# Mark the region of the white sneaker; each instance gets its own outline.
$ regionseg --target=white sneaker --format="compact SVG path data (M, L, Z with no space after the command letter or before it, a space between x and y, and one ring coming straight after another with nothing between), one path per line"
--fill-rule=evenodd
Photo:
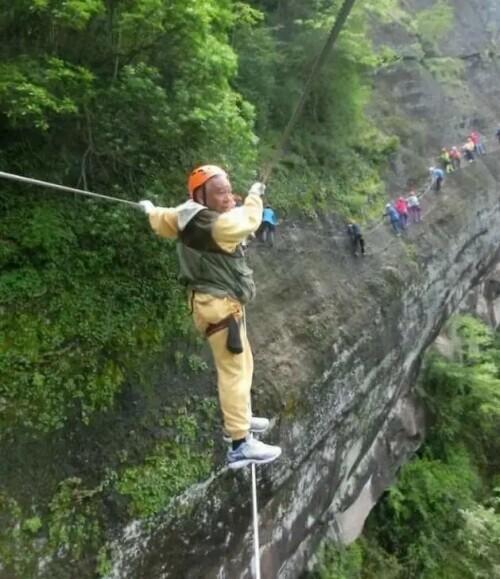
M262 417L256 417L252 416L250 424L250 432L257 434L262 434L268 430L270 423L269 419Z
M252 415L250 425L250 432L254 434L263 434L268 430L270 423L269 419L261 417L253 417ZM225 442L231 442L231 438L225 430L223 433L223 438Z
M235 450L230 449L227 454L228 467L231 469L237 469L242 468L250 464L264 464L272 462L281 455L281 448L277 446L268 445L253 438L246 438L248 439Z

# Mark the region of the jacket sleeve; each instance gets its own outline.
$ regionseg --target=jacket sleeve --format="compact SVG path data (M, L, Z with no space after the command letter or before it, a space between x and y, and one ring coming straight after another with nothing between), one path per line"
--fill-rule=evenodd
M149 214L150 225L157 235L168 238L176 238L178 233L177 212L175 208L161 208L159 207Z
M256 231L260 226L262 219L262 213L263 205L260 196L256 195L248 195L243 205L220 215L213 226L212 235L217 244L223 249L227 251L234 251L239 243L245 240L247 236Z

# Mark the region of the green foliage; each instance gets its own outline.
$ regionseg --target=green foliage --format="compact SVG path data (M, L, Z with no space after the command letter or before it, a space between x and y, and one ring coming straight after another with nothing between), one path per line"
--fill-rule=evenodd
M222 164L233 172L235 189L246 186L256 173L257 139L251 130L255 118L261 138L263 160L286 122L306 76L340 5L318 7L315 1L292 5L288 19L272 8L263 12L245 3L226 0L187 1L135 0L124 3L105 3L100 0L35 0L12 3L0 16L0 29L5 39L0 66L1 164L13 171L98 190L131 199L146 197L163 206L178 202L187 169L203 160ZM95 411L109 409L125 381L175 339L188 337L187 313L171 246L153 240L143 219L125 209L11 184L0 193L1 224L0 235L0 333L5 338L0 345L0 439L22 428L35 432L56 430L76 415L88 423ZM331 207L345 214L368 217L377 212L384 189L378 171L398 143L376 131L363 114L370 95L362 75L382 64L366 37L368 18L387 18L395 3L388 0L381 4L371 3L354 12L330 66L324 68L272 185L273 203L284 211L300 211L312 216ZM202 369L195 357L187 365Z
M500 569L500 513L497 487L500 420L500 363L497 335L478 320L470 316L458 316L449 323L447 331L454 339L455 360L444 359L433 352L428 358L421 386L430 419L428 438L418 456L402 468L398 480L370 515L364 537L348 549L357 565L349 567L343 554L330 545L320 552L315 578L344 577L399 579L417 577L424 579L484 579L498 576Z
M209 474L212 464L212 454L213 442L210 437L210 425L214 422L216 405L214 401L205 401L195 410L196 414L191 413L184 409L180 409L176 416L165 417L164 426L172 429L173 437L169 440L158 444L153 452L146 457L143 464L125 469L120 475L116 484L116 490L130 499L130 511L133 516L147 517L156 513L167 506L173 497L179 494L189 486L203 479Z
M48 511L43 517L39 515L27 517L16 500L5 495L0 496L0 558L6 570L14 573L20 577L33 577L36 573L36 568L41 558L51 559L55 557L62 558L74 563L80 561L83 557L96 552L103 539L103 533L99 503L103 491L112 480L106 479L94 489L85 489L80 478L74 476L61 482L48 507ZM97 555L97 570L103 576L106 569L106 550L103 546ZM47 540L40 540L42 531L47 532Z
M109 548L107 545L103 545L100 549L97 555L97 559L96 572L99 577L105 577L111 572L112 568L110 557Z
M451 28L453 23L454 15L454 7L446 0L438 0L431 8L418 12L414 23L415 29L420 38L424 51L429 52L435 52L437 44L440 38L444 38Z
M451 322L449 329L450 333L455 336L456 361L447 361L434 354L429 359L423 382L425 386L424 396L433 420L428 446L436 453L442 452L459 438L466 442L475 456L476 460L486 464L489 460L488 456L500 450L500 446L496 442L500 416L500 362L497 343L498 338L480 321L469 316L460 316ZM465 422L468 428L463 430Z
M459 59L446 57L448 58L431 58L425 59L424 64L426 67L436 79L441 84L447 89L452 92L463 87L463 77L465 69L465 65L463 61Z
M92 498L102 492L103 486L91 490L81 489L81 479L74 477L64 480L60 485L58 491L50 503L49 536L49 544L52 550L69 557L69 560L76 561L80 559L86 550L98 548L102 540L102 530L98 518L96 503Z
M358 545L355 544L351 546L343 549L330 545L324 545L318 555L319 561L314 571L311 575L311 579L354 579L358 578L362 567L362 551Z
M30 524L19 524L22 519L22 510L19 505L14 499L3 494L0 494L0 560L4 566L20 576L33 566L34 553L30 551L30 545L32 540Z
M148 197L159 204L177 203L187 168L204 159L235 169L235 183L247 182L256 157L251 127L253 108L231 89L230 82L236 71L236 58L227 41L233 18L229 2L211 0L167 3L156 0L135 0L125 3L104 3L97 0L39 1L14 3L0 18L0 29L5 40L0 67L0 95L2 147L0 158L3 168L37 177L84 186L129 199ZM142 367L171 341L187 338L189 323L172 246L154 240L145 219L119 206L93 202L40 190L33 192L20 185L11 185L0 192L0 235L0 354L0 439L20 428L44 432L60 428L75 415L87 422L95 411L110 408L126 377L141 372ZM20 20L30 24L18 29Z
M370 43L366 28L371 18L390 18L396 2L389 0L381 4L369 3L355 8L330 62L325 65L314 85L302 116L272 180L272 202L282 213L301 212L314 217L318 210L334 209L342 214L365 218L379 212L384 190L379 171L397 146L397 139L389 138L376 129L363 112L371 97L365 75L391 58L387 52L376 53ZM246 98L257 104L257 128L262 137L261 164L265 166L300 95L315 58L319 54L341 3L319 3L310 1L301 3L288 2L285 11L278 7L267 12L263 21L245 22L236 28L235 43L242 66L237 78L237 87Z
M206 477L210 472L212 465L213 431L217 415L217 405L215 399L192 399L183 406L169 409L156 427L161 433L160 441L140 466L125 466L120 472L109 468L105 469L98 484L86 484L81 477L66 478L60 482L46 508L40 510L32 506L28 512L11 496L0 494L0 558L5 568L18 576L27 577L34 576L36 567L41 558L53 560L57 559L76 564L86 560L94 565L98 576L104 576L110 571L110 549L106 539L106 509L104 504L121 493L130 500L129 505L130 516L148 517L167 505L172 498L190 485ZM124 451L120 460L127 464L128 458Z
M341 3L289 0L283 12L272 2L249 3L226 0L129 0L125 2L94 0L19 0L4 3L0 16L0 166L5 170L133 200L147 198L165 207L184 200L186 172L201 161L220 164L230 170L235 191L244 190L269 158ZM205 372L207 363L190 348L193 341L183 288L179 285L173 244L155 239L145 218L128 208L10 183L0 190L0 440L4 442L52 434L54 430L90 425L99 412L111 411L126 382L146 390L150 386L146 371L165 351L178 371ZM54 468L48 499L38 507L5 497L0 514L0 556L3 565L18 576L34 576L37 559L59 555L68 561L95 560L100 575L110 570L105 538L106 491L112 489L128 498L130 513L145 517L165 507L176 494L207 475L211 469L213 406L188 407L158 427L167 433L145 455L133 456L123 447L119 473L96 464L97 484L77 469L71 478ZM376 18L400 17L395 0L379 0L355 9L332 60L325 66L269 190L276 208L316 216L318 211L331 210L367 217L377 211L383 191L380 170L399 143L376 130L363 113L371 98L367 74L395 60L394 54L383 49L377 54L368 40L368 25Z
M83 67L68 65L58 58L47 56L37 60L22 57L12 61L0 63L0 106L11 127L16 129L31 128L47 131L56 118L59 122L67 116L76 116L79 111L80 94L88 95L92 90L93 74Z
M414 576L431 573L446 560L448 540L451 530L457 530L461 523L460 508L472 505L480 487L479 478L466 452L458 450L449 454L446 461L424 457L414 460L403 469L396 486L390 489L388 498L380 507L379 516L382 521L390 521L390 525L384 525L384 545L407 561L406 569Z
M362 537L352 544L345 547L340 547L330 543L323 543L316 555L317 561L313 571L306 576L309 579L403 579L403 567L398 561L396 557L388 553L377 543L376 539Z

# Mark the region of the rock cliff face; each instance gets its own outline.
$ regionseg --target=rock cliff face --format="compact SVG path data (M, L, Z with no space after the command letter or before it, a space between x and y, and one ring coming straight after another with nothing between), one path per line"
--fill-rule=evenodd
M498 263L500 242L500 151L494 151L448 178L442 194L429 193L423 201L424 221L402 238L395 238L384 223L367 230L368 257L356 260L350 256L339 223L327 217L318 223L289 223L281 229L277 248L273 252L251 249L260 293L248 316L256 360L255 411L276 417L269 439L283 446L283 458L272 466L259 469L262 575L266 578L290 579L299 577L321 539L327 535L345 543L356 539L372 506L394 478L396 471L418 447L425 432L425 417L412 391L424 352L471 289L481 283ZM420 182L426 175L432 153L444 145L459 144L473 126L491 135L500 116L500 78L495 46L500 14L497 1L454 1L454 19L450 31L429 48L420 38L395 25L375 32L377 42L391 45L404 58L378 74L374 80L375 97L372 111L382 126L399 134L403 144L387 178L392 195L397 195L410 175ZM117 543L111 578L201 578L250 579L252 561L250 489L248 474L222 471L181 497L148 529L132 524ZM433 6L435 2L414 0L402 3L413 13Z
M284 456L276 465L260 469L259 484L261 507L263 577L298 578L319 540L327 534L347 543L357 536L371 507L393 478L397 469L418 447L424 432L424 417L412 393L422 355L438 334L442 325L466 295L497 263L500 234L500 157L490 156L450 178L442 195L426 201L425 222L409 232L407 239L396 239L382 226L368 233L370 254L362 261L347 257L344 246L328 240L337 229L329 221L315 227L290 227L283 233L277 253L253 255L261 281L261 297L250 314L257 362L257 410L273 408L277 417L270 438L283 446ZM224 470L177 501L151 530L129 527L112 577L250 578L251 555L250 482L245 472L235 475ZM471 190L475 203L471 210Z
M500 266L497 266L481 283L472 290L461 305L461 309L467 312L471 312L478 316L492 328L496 330L500 325Z

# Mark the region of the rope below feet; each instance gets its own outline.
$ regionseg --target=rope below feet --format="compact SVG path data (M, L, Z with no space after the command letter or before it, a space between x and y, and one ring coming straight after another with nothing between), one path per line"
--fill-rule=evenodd
M255 571L255 579L261 579L260 568L260 556L259 533L258 507L257 500L256 468L255 463L251 463L252 503L253 524L254 540L254 549Z

